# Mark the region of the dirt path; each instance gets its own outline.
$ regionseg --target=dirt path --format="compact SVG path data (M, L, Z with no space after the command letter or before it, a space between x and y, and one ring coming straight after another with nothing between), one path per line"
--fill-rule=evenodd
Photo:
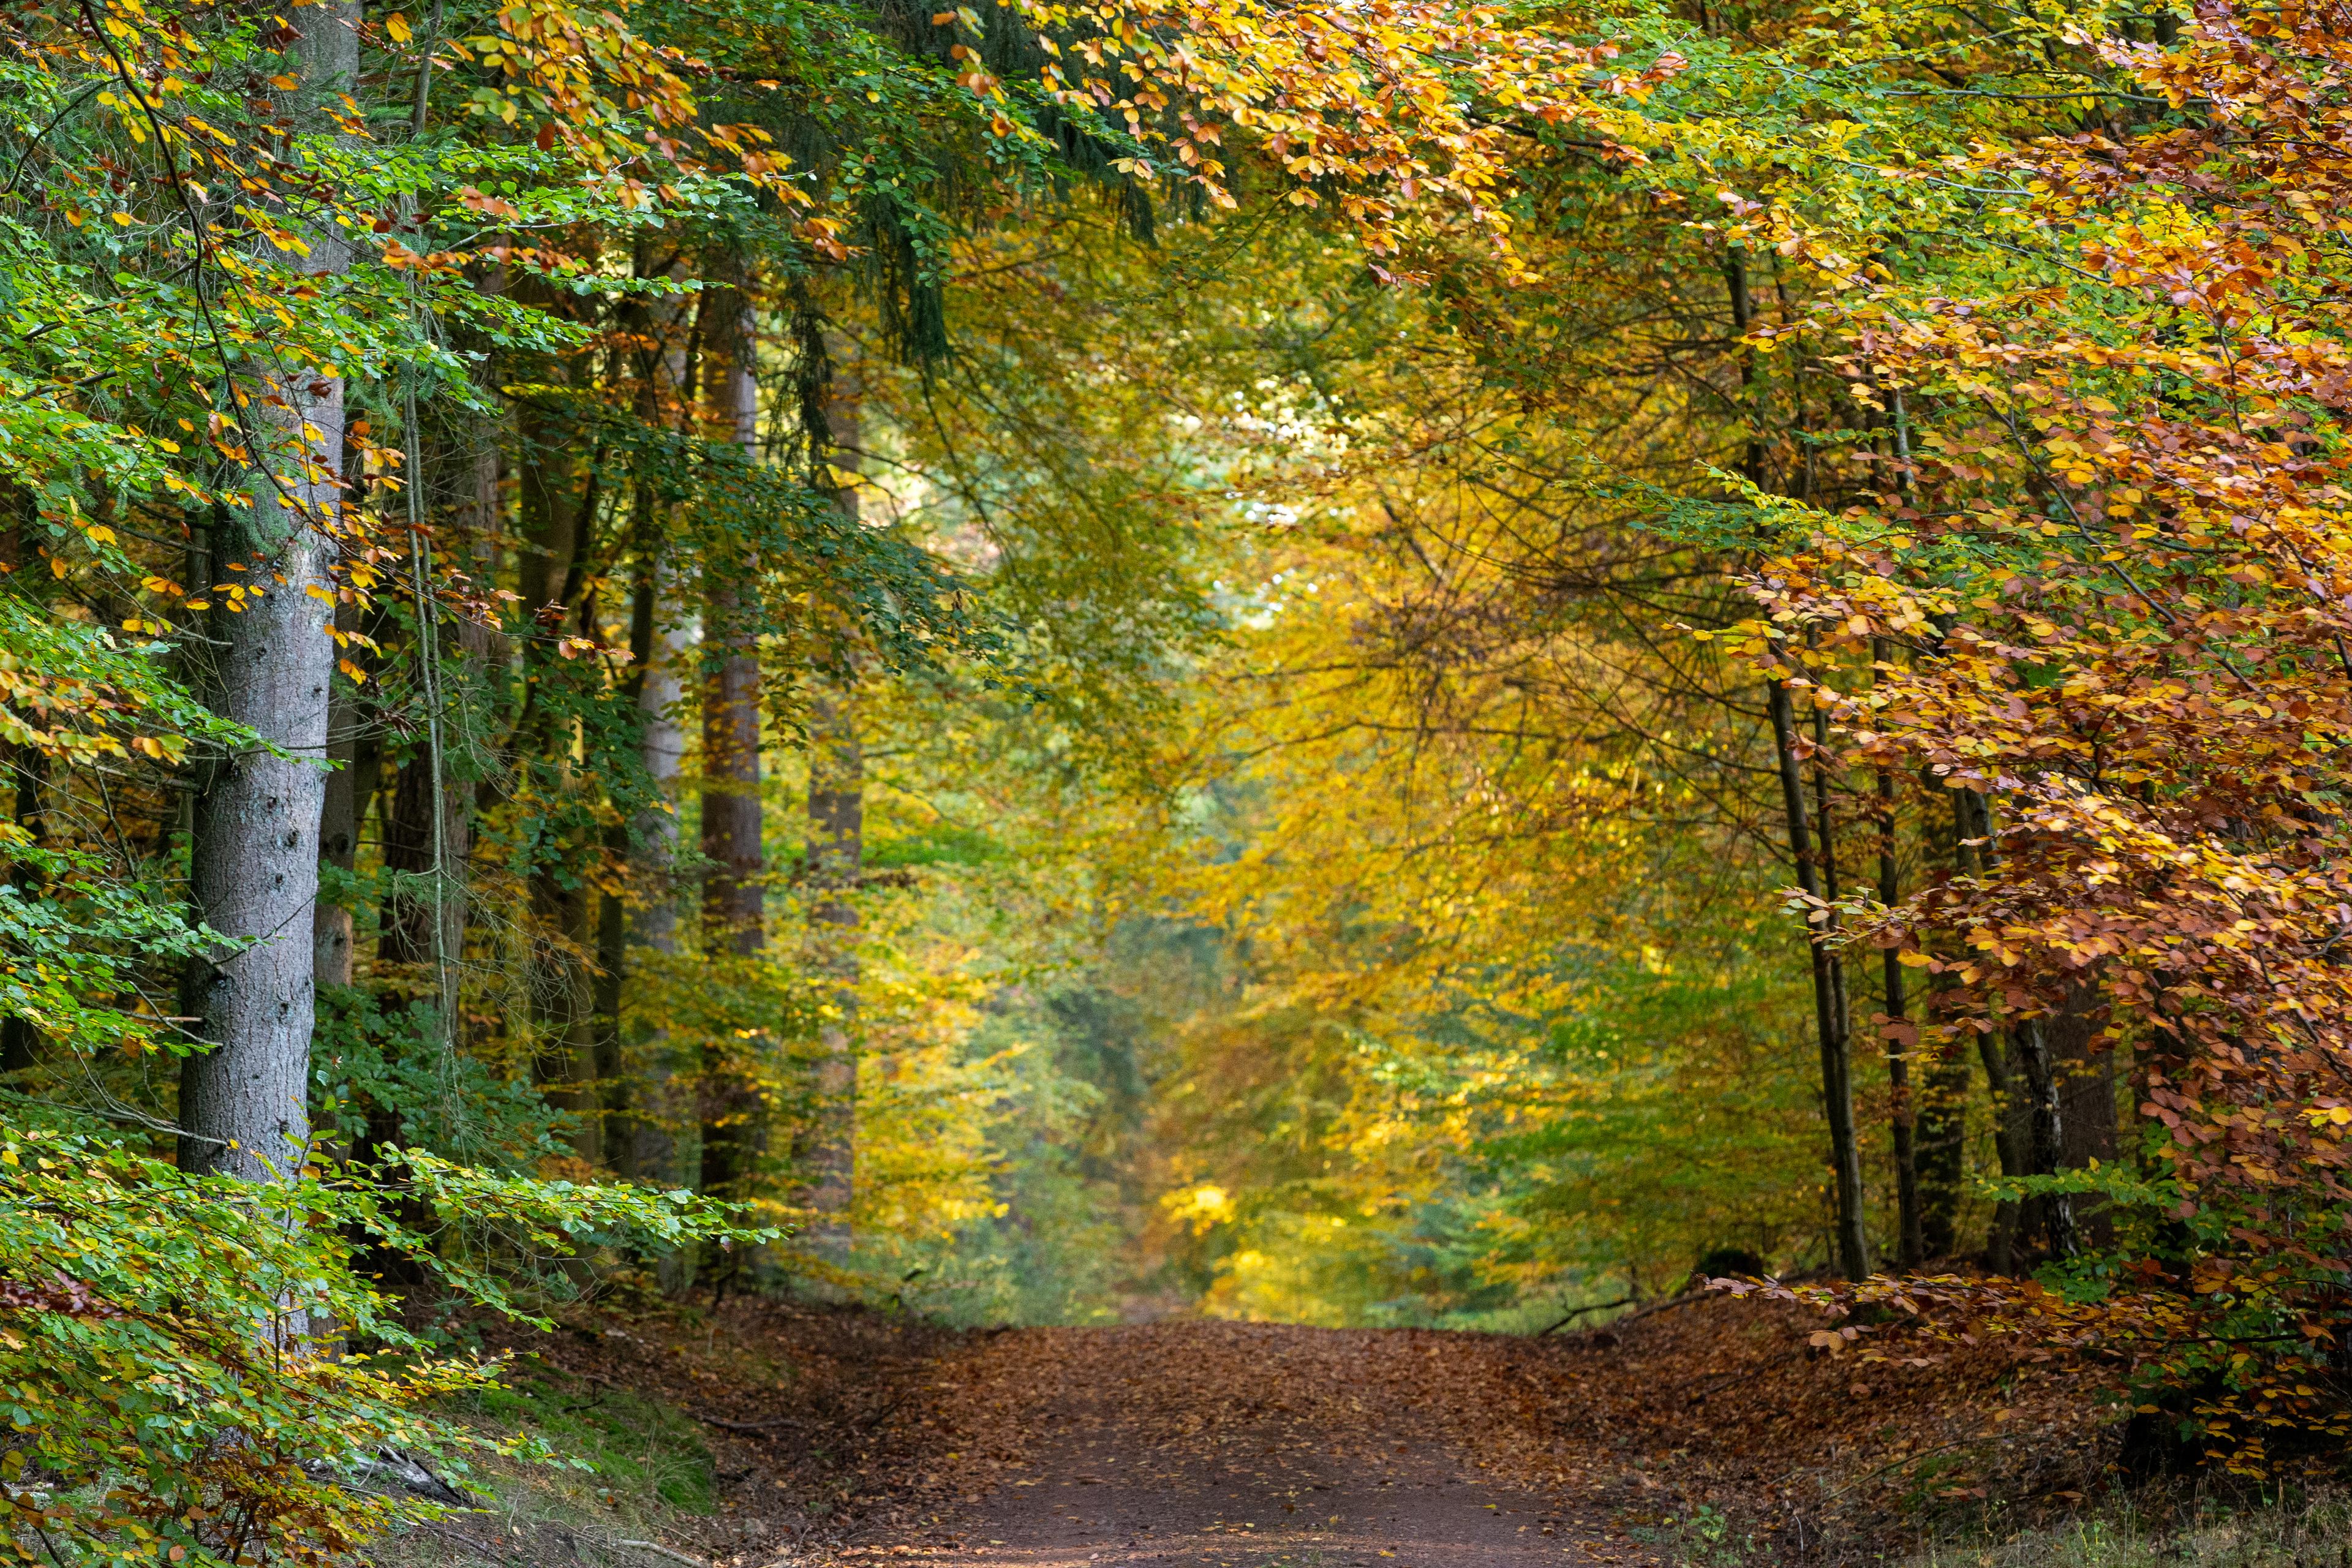
M581 1387L636 1390L701 1423L715 1463L716 1511L667 1519L672 1542L717 1568L877 1568L911 1556L974 1568L1429 1568L1742 1560L1881 1564L1937 1531L1973 1528L1998 1498L2002 1530L2062 1511L2101 1484L2110 1439L2084 1373L2021 1361L1995 1341L1906 1364L1818 1354L1808 1341L1820 1319L1793 1306L1710 1299L1587 1333L1535 1339L1411 1330L1348 1331L1183 1320L1127 1328L961 1331L850 1309L741 1300L718 1320L668 1311L573 1324L563 1336L530 1342L537 1364ZM532 1568L578 1568L582 1560L559 1540Z
M937 1492L945 1511L878 1528L847 1549L852 1557L949 1551L957 1561L993 1568L1526 1568L1539 1564L1657 1562L1614 1526L1607 1509L1562 1502L1493 1479L1469 1440L1514 1414L1496 1408L1486 1343L1463 1336L1193 1322L1120 1329L1029 1331L1004 1334L949 1362L929 1392L943 1452Z

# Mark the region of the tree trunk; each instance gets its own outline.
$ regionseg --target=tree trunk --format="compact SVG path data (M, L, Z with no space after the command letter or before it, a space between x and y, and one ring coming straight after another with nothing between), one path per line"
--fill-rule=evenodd
M313 935L334 645L327 631L345 420L341 381L304 372L249 387L257 435L281 449L259 452L244 508L226 512L226 537L213 541L214 560L250 589L238 614L226 594L209 618L216 661L208 684L215 710L271 743L211 761L200 771L189 881L194 912L215 931L253 944L192 966L183 1006L211 1047L183 1058L179 1107L181 1166L257 1182L294 1178L309 1152L307 1099L315 997ZM289 118L303 129L322 128L328 95L356 89L358 6L351 0L331 0L297 16L297 85L286 95ZM305 270L324 277L348 270L350 247L331 226L306 234Z
M392 879L383 913L378 958L403 999L431 1002L438 1026L446 1032L450 1021L439 1016L449 1005L442 971L458 961L464 939L465 906L459 868L470 853L472 821L464 793L436 775L430 752L420 749L397 770L383 823L383 862Z
M2121 1143L2116 1105L2117 1063L2115 1050L2096 1038L2093 989L2087 982L2071 991L2065 1010L2045 1025L2058 1086L2063 1132L2061 1168L2078 1169L2116 1162ZM2074 1200L2073 1218L2078 1243L2103 1247L2114 1241L2114 1219L2104 1198L2080 1195Z
M47 843L43 796L51 771L47 754L30 745L11 747L13 755L14 819L32 845L38 847ZM39 1058L40 1035L27 1019L13 1015L0 1021L0 1074L13 1074L36 1067Z
M1909 1073L1910 1043L1901 1037L1908 1022L1905 972L1897 948L1889 946L1883 954L1883 1006L1887 1030L1885 1044L1890 1089L1890 1118L1898 1205L1898 1260L1904 1270L1916 1270L1926 1258L1925 1227L1921 1206L1916 1143L1916 1114ZM1892 774L1882 770L1877 778L1880 815L1878 894L1882 903L1891 907L1901 899L1895 789Z
M29 744L14 744L5 748L15 821L33 847L44 846L47 840L43 796L51 772L48 754ZM14 486L0 486L0 502L8 509L5 529L0 529L0 564L5 564L9 579L5 592L19 592L26 578L18 575L24 561L23 526L36 516L30 497ZM30 1069L38 1060L41 1037L29 1021L13 1014L0 1020L0 1076ZM23 888L24 868L10 866L10 881Z
M830 1015L821 1027L816 1080L817 1126L808 1164L808 1205L817 1215L810 1239L819 1256L835 1264L846 1264L853 1242L849 1215L854 1202L857 1110L860 962L856 947L861 915L852 895L860 882L863 858L863 749L857 723L855 650L845 646L836 658L838 676L818 675L814 685L810 714L806 869L812 893L810 916L815 968L831 981ZM860 390L853 372L836 375L826 405L827 442L835 471L849 472L862 443ZM854 482L835 488L835 505L855 524L861 503Z
M2026 1019L2011 1033L2029 1090L2028 1137L2033 1174L2043 1175L2056 1173L2063 1166L2064 1141L2059 1078L2050 1050L2044 1019ZM2042 1234L2053 1256L2071 1258L2077 1250L2072 1194L2059 1193L2038 1194L2034 1205Z
M627 866L626 896L608 890L600 895L595 994L597 1073L604 1091L605 1146L616 1173L625 1178L673 1182L675 1160L664 1126L668 1076L657 1039L635 1043L652 1049L632 1050L625 1030L624 1000L631 946L653 945L674 952L675 917L670 883L677 837L675 816L667 807L646 807L607 832L607 854ZM638 542L638 579L632 592L631 660L623 689L638 725L640 763L650 781L665 798L672 794L682 749L672 708L680 694L675 668L680 638L661 623L676 618L664 590L665 574L651 486L640 482L633 530Z
M550 1104L568 1116L573 1155L592 1166L603 1162L603 1121L594 1076L591 906L587 888L575 879L543 873L532 878L533 954L532 997L537 1026L533 1077Z
M574 786L567 735L560 733L541 691L561 665L548 654L548 639L565 634L589 523L572 422L526 402L519 426L523 534L518 552L518 584L522 607L538 627L525 644L524 717L518 746L527 756L549 757L559 776L548 785L560 796ZM529 973L534 1027L533 1077L551 1106L567 1114L574 1154L591 1165L602 1162L602 1109L594 1090L592 909L587 886L563 861L578 846L551 842L539 847L530 878L533 931Z
M857 1021L860 963L855 947L861 917L850 898L862 871L863 758L853 691L844 685L815 693L810 714L807 865L814 900L809 911L818 970L832 982L831 1014L821 1027L817 1080L818 1128L809 1170L809 1205L818 1215L811 1238L819 1254L835 1262L845 1262L852 1240L848 1217L854 1195L858 1058ZM854 508L855 491L845 491Z
M331 869L345 879L355 871L358 829L356 761L359 710L357 688L346 680L334 680L330 689L327 753L331 770L324 780L319 850L322 871ZM315 985L348 987L353 978L353 914L341 896L321 896L315 908L313 925L313 970ZM337 628L346 634L358 628L357 605L340 603L332 614Z
M644 809L631 826L632 884L641 900L630 921L629 943L664 954L677 953L678 915L675 878L680 830L674 807L682 767L684 735L679 716L688 637L677 626L666 570L657 560L640 584L632 624L642 624L648 652L636 698L641 763L651 783L671 805ZM694 1184L674 1135L680 1118L667 1032L656 1030L634 1045L641 1089L636 1114L629 1121L630 1166L639 1179L666 1184Z
M1841 970L1836 954L1829 943L1832 929L1809 925L1807 932L1822 1067L1823 1099L1831 1135L1837 1250L1841 1270L1852 1280L1868 1277L1870 1265L1863 1215L1864 1192L1853 1109L1850 1055ZM1816 899L1823 896L1822 877L1813 848L1800 762L1796 755L1792 706L1785 681L1774 680L1768 684L1768 703L1777 755L1789 843L1801 890Z
M2022 1119L2026 1107L2015 1090L2005 1037L1996 1031L1978 1035L1979 1056L1987 1079L1996 1151L2003 1177L2013 1178L2028 1173L2031 1162ZM1953 792L1958 864L1969 875L1990 868L1993 857L1990 807L1982 795L1963 787ZM1997 1203L1987 1242L1986 1263L1989 1271L2002 1276L2014 1271L2021 1214L2020 1203L2005 1197Z
M1929 1258L1948 1258L1958 1250L1967 1163L1967 1117L1972 1072L1962 1050L1947 1044L1928 1065L1918 1099L1915 1153L1920 1195L1923 1251ZM1964 858L1959 844L1960 805L1955 796L1951 828L1945 846L1952 875L1961 873ZM1951 984L1948 975L1932 979L1930 1016L1937 1011L1932 998Z
M706 636L719 651L708 667L704 697L700 847L709 867L702 895L705 950L750 958L764 950L764 861L760 788L761 700L755 598L748 602L740 584L751 576L751 563L706 562ZM755 1088L743 1065L720 1047L706 1056L700 1185L706 1194L741 1197L761 1144ZM755 324L744 301L731 291L712 300L710 319L728 329L710 336L724 363L713 400L749 461L758 438Z
M635 474L629 540L635 568L629 627L631 661L622 687L636 721L640 765L658 799L607 830L607 852L626 868L626 897L606 891L600 900L596 998L598 1073L605 1089L605 1144L614 1170L623 1178L674 1186L678 1180L667 1032L658 1028L631 1040L625 1008L632 947L675 952L676 785L684 750L674 710L682 695L677 663L683 646L664 530L663 499L656 464L649 458ZM624 307L624 319L645 341L633 358L637 376L633 415L646 431L661 428L660 375L667 361L677 380L683 367L655 351L657 326L647 305L634 301ZM649 247L640 241L633 265L641 275L653 259ZM665 1285L677 1270L665 1260Z

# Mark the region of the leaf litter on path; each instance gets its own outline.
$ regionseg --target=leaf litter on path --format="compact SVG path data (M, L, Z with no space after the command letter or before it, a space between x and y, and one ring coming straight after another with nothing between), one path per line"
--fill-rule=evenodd
M1933 1364L1861 1364L1808 1343L1819 1321L1789 1307L1711 1299L1633 1323L1550 1339L1416 1330L1331 1330L1181 1319L1133 1326L960 1331L867 1312L766 1301L732 1302L718 1321L670 1309L541 1344L544 1359L579 1377L635 1386L704 1420L719 1463L722 1514L699 1528L698 1545L728 1568L873 1568L881 1558L936 1557L984 1568L1433 1568L1680 1562L1717 1544L1755 1562L1867 1562L1996 1507L2013 1523L2067 1510L2102 1482L2114 1445L2082 1372L1986 1344Z
M961 1426L994 1436L1008 1468L1003 1483L956 1519L960 1560L996 1568L1531 1568L1570 1562L1648 1563L1654 1560L1589 1505L1567 1512L1488 1472L1443 1418L1445 1348L1431 1336L1219 1322L1179 1322L1125 1328L1040 1330L999 1337L961 1367L956 1388Z

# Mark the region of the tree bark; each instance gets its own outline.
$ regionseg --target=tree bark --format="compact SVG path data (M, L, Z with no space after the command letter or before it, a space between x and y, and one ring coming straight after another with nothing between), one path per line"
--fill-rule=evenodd
M1908 1043L1899 1037L1908 1021L1905 971L1896 947L1889 946L1883 954L1883 1009L1888 1026L1885 1043L1890 1089L1890 1119L1898 1205L1898 1261L1905 1270L1916 1269L1927 1256L1916 1146L1916 1110L1911 1091ZM1878 895L1882 903L1891 907L1901 899L1895 789L1891 773L1881 771L1877 779L1880 816Z
M669 883L676 848L676 819L668 809L646 806L607 831L606 852L627 868L625 895L607 889L599 896L595 997L597 1075L604 1090L605 1148L617 1175L667 1181L674 1158L653 1143L665 1106L667 1074L663 1064L648 1059L636 1072L625 1027L624 999L631 946L643 945L649 914L657 931L674 946L675 921ZM665 575L653 489L641 479L634 508L633 533L637 542L637 580L632 591L630 631L631 659L622 689L637 724L640 763L655 788L667 798L677 773L680 751L675 719L667 710L677 700L676 634L660 624L676 616L663 591ZM648 1076L641 1106L636 1079Z
M224 1172L255 1183L295 1178L309 1152L307 1095L315 1001L314 925L334 643L327 633L345 422L341 380L301 372L248 384L257 434L283 445L279 452L258 451L245 506L226 512L227 538L213 541L214 559L251 590L237 614L225 594L209 618L218 660L208 682L215 710L272 744L211 760L199 773L191 868L191 900L198 916L221 933L253 944L191 966L183 1006L210 1047L184 1058L181 1077L179 1162L185 1170ZM328 95L356 88L358 5L351 0L332 0L297 15L297 85L287 96L289 119L305 130L324 129ZM307 234L306 271L326 277L349 269L350 247L331 226Z
M1853 1113L1848 1007L1842 963L1827 940L1832 928L1817 930L1809 921L1807 932L1825 1111L1831 1132L1835 1245L1842 1270L1853 1280L1866 1278L1869 1267L1859 1154ZM1794 713L1785 681L1768 681L1768 708L1775 747L1787 835L1801 890L1816 899L1823 896L1822 872L1828 861L1816 861L1801 764L1795 752ZM1765 483L1765 448L1761 438L1762 415L1753 349L1746 341L1752 325L1752 304L1744 247L1732 246L1725 256L1725 277L1738 348L1736 361L1748 427L1742 465L1746 479L1760 489ZM1827 815L1825 787L1821 799L1825 830Z
M706 637L718 649L706 672L703 713L700 848L710 866L703 888L702 916L705 949L750 959L764 950L764 866L761 795L761 683L756 627L757 602L748 602L740 587L751 563L706 562ZM716 1196L741 1196L761 1145L755 1088L744 1067L722 1047L706 1056L700 1189ZM749 461L757 447L756 329L746 302L730 289L712 301L710 320L725 330L709 334L713 348L725 363L713 385L713 403Z
M855 650L845 647L836 661L839 674L816 676L810 713L806 870L813 895L810 916L815 968L831 981L830 1011L820 1030L816 1080L817 1124L808 1165L808 1205L817 1216L809 1240L821 1258L845 1265L854 1241L849 1216L854 1203L859 1059L858 1026L860 961L856 948L861 916L853 898L863 866L863 752L857 721ZM827 441L836 472L849 473L862 442L860 390L853 372L836 374L826 405ZM835 487L835 503L852 524L858 517L860 500L854 482Z
M2057 1075L2063 1130L2061 1168L2082 1169L2093 1163L2110 1164L2117 1160L2121 1143L2116 1101L2116 1052L2095 1037L2092 987L2087 982L2071 990L2065 1010L2046 1024L2053 1064ZM2114 1241L2114 1218L2105 1199L2083 1195L2074 1199L2073 1217L2078 1243L2104 1248Z
M1921 1197L1922 1247L1928 1258L1948 1258L1958 1250L1967 1160L1967 1121L1971 1069L1962 1050L1948 1044L1928 1065L1918 1100L1915 1155ZM1965 858L1959 844L1961 808L1956 795L1948 830L1944 834L1947 862L1953 876L1962 874ZM1937 1011L1933 997L1951 984L1948 975L1931 980L1930 1016Z
M667 569L657 559L637 587L637 604L633 609L633 642L645 642L644 679L635 695L641 763L650 782L667 804L642 810L631 825L632 883L639 900L628 921L627 944L670 955L677 953L678 916L676 881L679 831L675 805L682 768L684 736L678 711L683 696L682 669L688 640L677 622ZM632 1045L642 1090L627 1128L629 1169L638 1179L666 1184L692 1184L674 1132L680 1115L667 1033L657 1029ZM614 1028L619 1032L618 996L614 1001Z
M435 775L430 752L420 749L397 769L383 822L383 866L392 879L383 914L377 957L404 999L428 1001L437 1009L447 1006L439 969L458 961L464 941L465 909L459 868L471 852L472 820L464 794Z
M327 752L330 768L323 785L319 851L322 872L331 869L346 879L355 871L358 832L356 762L357 758L358 691L351 682L334 679L330 688ZM353 973L353 914L341 898L321 897L315 907L313 925L313 966L315 985L346 987L352 984ZM340 603L332 614L337 629L346 634L358 628L357 605Z
M2053 1174L2063 1167L2064 1135L2059 1079L2051 1053L2044 1019L2024 1020L2012 1033L2030 1095L2029 1147L2034 1174ZM2038 1194L2034 1204L2043 1237L2053 1257L2071 1258L2078 1251L2072 1194L2061 1193Z
M1843 1010L1843 990L1837 956L1829 943L1830 931L1808 925L1807 934L1822 1068L1823 1099L1831 1135L1836 1248L1841 1269L1851 1280L1868 1278L1870 1264L1863 1215L1864 1194L1853 1107L1847 1019ZM1800 762L1796 755L1792 704L1784 680L1768 683L1768 704L1776 749L1789 843L1801 890L1814 898L1823 897L1822 882L1814 852Z
M858 1060L857 1023L860 962L855 948L861 918L851 898L863 870L863 757L853 690L835 685L814 696L810 714L807 866L814 899L809 911L818 970L831 982L830 1014L821 1027L817 1079L818 1127L809 1169L809 1205L818 1216L810 1239L820 1254L835 1262L846 1261L852 1239L848 1216L854 1198Z
M14 821L34 847L47 843L43 795L50 776L50 758L33 745L13 746ZM12 1074L31 1068L38 1063L41 1037L29 1021L13 1014L0 1022L0 1074Z
M1902 1037L1908 1030L1906 984L1899 949L1890 946L1882 953L1882 1009L1890 1094L1889 1117L1897 1198L1897 1252L1900 1268L1916 1270L1925 1256L1924 1224L1921 1211L1916 1143L1916 1110L1910 1078L1910 1042ZM1881 769L1876 775L1878 829L1878 894L1881 904L1892 908L1902 897L1899 855L1899 808L1893 773ZM1885 664L1894 655L1885 638L1872 638L1873 666Z
M605 1143L615 1173L670 1186L679 1181L667 1032L657 1027L632 1040L624 1007L633 948L676 952L675 867L677 845L676 786L684 751L675 710L682 694L677 666L684 643L673 587L657 460L647 458L635 472L629 538L635 566L629 629L631 660L622 687L636 724L640 767L656 799L607 830L607 853L626 868L625 896L608 890L600 898L596 996L598 1073L604 1089ZM650 307L639 300L624 306L624 320L643 340L635 355L634 417L648 432L663 425L660 377L667 364L676 377L684 367L656 347L660 324ZM640 241L633 265L641 276L654 260L651 248ZM665 1259L665 1285L672 1285L676 1264Z
M560 733L544 689L562 667L549 653L550 641L568 631L589 521L577 447L579 430L570 420L527 401L518 421L522 531L516 559L520 605L537 629L525 631L523 710L518 748L526 757L546 757L557 776L546 785L560 796L574 787L568 736ZM567 1116L574 1154L585 1163L601 1163L603 1119L594 1083L593 970L593 913L586 882L565 861L582 847L551 841L538 847L530 878L532 930L530 983L534 1027L533 1077L549 1102Z
M2030 1158L2023 1121L2024 1103L2015 1090L2006 1039L2000 1032L1989 1031L1978 1035L1979 1052L1987 1079L1996 1151L2003 1176L2013 1178L2029 1173ZM1990 868L1993 857L1990 807L1982 795L1961 787L1952 792L1959 867L1969 875ZM2021 1213L2019 1202L2005 1197L1997 1203L1988 1237L1985 1265L1993 1274L2005 1275L2014 1271Z

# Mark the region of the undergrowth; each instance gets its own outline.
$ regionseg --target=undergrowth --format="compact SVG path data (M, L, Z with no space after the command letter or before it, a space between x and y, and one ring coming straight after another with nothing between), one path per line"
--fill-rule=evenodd
M474 1509L375 1543L368 1560L384 1568L660 1568L698 1534L696 1525L716 1510L716 1465L695 1423L668 1405L619 1386L589 1384L525 1362L501 1384L472 1394L450 1413L499 1436L532 1439L544 1452L537 1460L500 1458L474 1463L468 1483L478 1500Z
M1902 1568L2352 1568L2352 1491L2332 1489L2286 1498L2168 1494L2159 1491L2119 1495L2060 1520L2016 1529L1994 1513L1920 1550L1895 1552L1859 1542L1798 1547L1789 1539L1744 1532L1716 1510L1704 1506L1657 1529L1633 1531L1634 1539L1667 1547L1679 1568L1796 1568L1800 1564L1900 1564Z
M2299 1496L2231 1500L2203 1496L2169 1508L2160 1495L2122 1500L2059 1524L2023 1531L1995 1542L1944 1543L1915 1556L1907 1568L2352 1568L2352 1493L2334 1489Z

